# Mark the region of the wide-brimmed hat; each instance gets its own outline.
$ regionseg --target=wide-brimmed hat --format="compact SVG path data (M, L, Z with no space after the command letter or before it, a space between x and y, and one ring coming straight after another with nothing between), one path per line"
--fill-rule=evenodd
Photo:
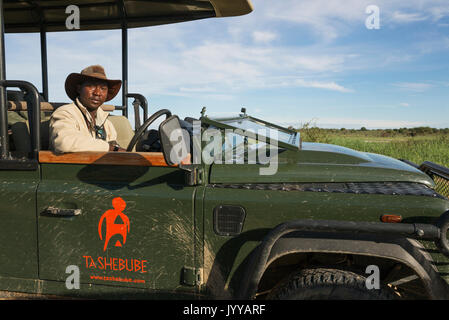
M108 84L108 92L107 97L105 101L111 100L116 96L120 89L122 82L121 80L115 80L107 79L104 69L101 65L93 65L84 69L79 73L72 73L66 78L65 85L65 89L67 94L73 102L77 98L79 94L77 90L77 86L83 83L84 81L92 79L98 79L106 81Z

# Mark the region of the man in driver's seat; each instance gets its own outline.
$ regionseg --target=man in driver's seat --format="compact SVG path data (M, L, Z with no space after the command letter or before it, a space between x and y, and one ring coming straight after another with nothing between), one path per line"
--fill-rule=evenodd
M120 90L121 84L121 80L112 80L107 78L103 67L99 65L93 65L82 70L81 73L71 73L67 78L65 84L65 89L67 94L73 102L73 103L62 106L56 109L53 113L50 120L49 134L50 138L49 144L51 150L57 153L92 151L125 151L125 149L121 148L116 141L117 137L116 131L113 125L107 118L109 114L101 108L104 102L108 101L114 98Z

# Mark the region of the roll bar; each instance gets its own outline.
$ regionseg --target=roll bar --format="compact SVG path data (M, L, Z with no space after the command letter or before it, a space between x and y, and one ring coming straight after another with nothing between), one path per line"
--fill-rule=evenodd
M125 96L128 98L134 98L133 104L135 116L135 130L136 130L141 126L139 114L139 108L140 106L143 110L143 123L148 117L148 104L147 100L143 95L136 93L129 93Z
M31 159L37 159L40 148L40 104L39 93L36 87L29 82L18 80L0 80L0 88L4 93L6 87L16 87L27 92L27 98L29 106L27 108L29 123L31 135L31 142L32 149ZM7 114L7 106L4 95L2 95L0 105L0 113L5 116L0 118L1 133L0 131L1 151L1 158L4 159L10 158L7 127L8 123Z

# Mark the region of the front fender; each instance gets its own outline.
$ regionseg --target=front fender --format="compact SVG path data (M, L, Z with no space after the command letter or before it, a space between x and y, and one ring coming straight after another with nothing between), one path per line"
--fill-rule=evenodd
M260 281L261 277L257 275L257 270L263 270L262 273L275 261L285 255L297 253L326 253L349 254L387 259L405 265L415 271L422 281L425 287L427 294L430 299L449 299L449 286L440 276L430 255L419 241L410 238L367 234L362 235L334 233L300 232L295 232L287 235L276 240L272 246L264 267L255 265L259 259L255 259L261 252L261 245L251 253L252 258L246 268L245 276L241 285L238 291L240 294L239 298L246 299L253 299L256 293L258 283L254 284L256 278Z

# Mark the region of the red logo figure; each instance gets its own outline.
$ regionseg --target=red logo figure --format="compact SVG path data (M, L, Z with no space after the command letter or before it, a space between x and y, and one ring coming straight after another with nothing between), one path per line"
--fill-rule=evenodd
M101 240L103 240L102 235L102 224L104 219L106 219L106 233L105 237L104 252L106 249L109 241L112 236L118 234L122 235L124 245L126 241L126 237L130 227L129 219L122 211L126 208L126 203L121 197L117 197L112 200L112 205L114 209L106 211L101 217L98 225L98 229L99 235ZM115 221L119 215L124 223L116 224ZM121 247L123 245L117 239L115 246Z

